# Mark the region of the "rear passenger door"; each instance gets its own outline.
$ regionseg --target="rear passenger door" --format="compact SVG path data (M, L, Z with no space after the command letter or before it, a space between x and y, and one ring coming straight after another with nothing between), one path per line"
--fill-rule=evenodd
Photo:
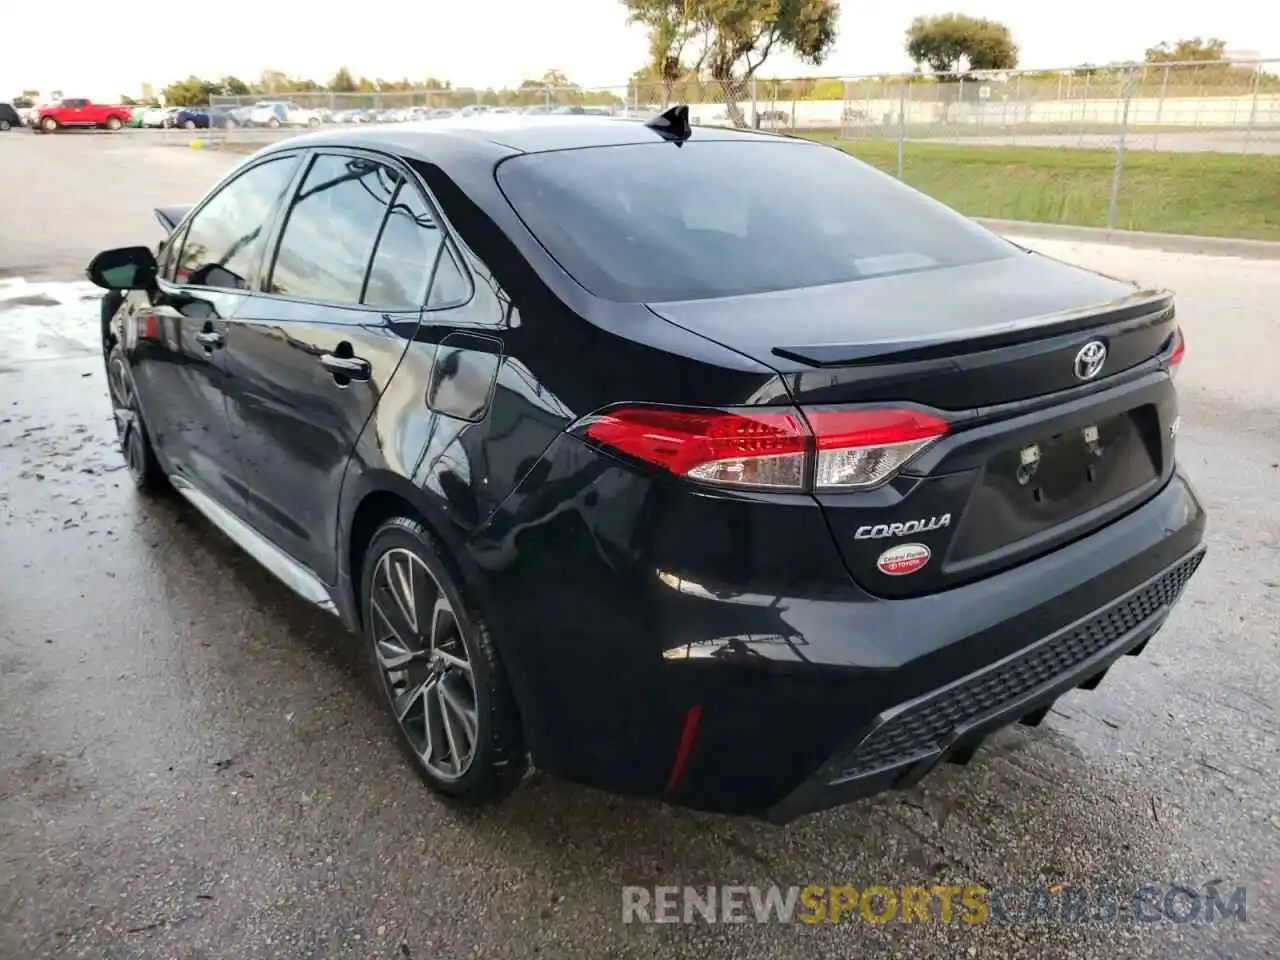
M274 257L262 289L235 317L229 329L228 413L246 474L251 521L258 530L328 583L336 576L334 553L340 488L348 457L417 330L441 243L425 198L403 169L388 159L361 153L325 150L308 159L274 242Z

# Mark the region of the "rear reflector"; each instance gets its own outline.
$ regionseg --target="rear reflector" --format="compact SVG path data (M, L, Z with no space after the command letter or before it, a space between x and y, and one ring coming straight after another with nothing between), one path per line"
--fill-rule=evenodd
M918 411L895 409L809 410L803 413L791 408L719 410L689 410L654 407L628 407L605 412L589 422L584 433L589 439L674 474L717 485L783 490L856 490L877 487L892 478L906 463L947 432L946 421Z
M1167 368L1172 376L1176 376L1185 353L1185 341L1180 327L1175 331L1173 347L1166 363Z

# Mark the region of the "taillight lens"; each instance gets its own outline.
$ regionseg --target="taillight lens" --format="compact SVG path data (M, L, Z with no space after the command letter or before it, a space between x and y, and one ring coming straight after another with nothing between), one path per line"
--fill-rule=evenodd
M849 411L813 411L806 414L816 439L817 455L814 485L817 490L862 489L878 486L893 476L909 461L947 432L947 422L919 411L881 409Z
M609 411L591 421L584 432L591 440L678 475L713 484L741 487L824 491L868 489L882 484L949 429L945 420L912 410L883 409L799 411L793 410L680 410L651 407L628 407Z
M639 407L613 410L592 422L585 432L590 439L678 475L713 483L737 486L802 489L810 437L801 417L794 411L774 412L689 411Z
M1175 331L1173 347L1170 354L1166 362L1166 366L1172 378L1176 377L1185 353L1185 341L1180 327Z

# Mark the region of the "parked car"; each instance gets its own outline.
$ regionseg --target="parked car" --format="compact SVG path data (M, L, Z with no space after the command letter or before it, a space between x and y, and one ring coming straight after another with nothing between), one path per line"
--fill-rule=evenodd
M5 132L15 127L19 127L23 125L23 120L17 109L11 102L0 102L0 132Z
M1174 457L1179 420L1175 381L1185 349L1171 294L1100 275L1018 247L838 149L794 138L690 126L686 107L647 122L577 117L461 118L407 128L341 128L272 144L227 175L196 205L156 211L170 233L157 259L146 246L104 251L87 268L98 287L127 291L104 343L111 404L130 476L143 492L171 487L293 590L362 636L377 694L410 761L436 791L472 802L494 801L515 786L527 764L602 788L777 821L912 782L945 758L963 762L992 730L1016 721L1036 725L1067 690L1093 689L1117 660L1144 649L1202 560L1205 511Z
M256 104L251 108L248 118L249 126L281 127L318 126L322 121L317 111L301 108L291 103L280 101L263 101Z
M170 118L177 108L165 107L151 107L142 111L140 125L145 128L156 129L167 127Z
M234 121L228 111L219 107L188 107L176 110L172 116L166 120L166 125L187 129L218 129L225 128L235 125Z
M85 98L65 98L55 104L45 105L38 108L34 125L40 132L51 133L63 128L102 128L114 131L123 128L131 118L131 108L118 105L99 105Z
M27 126L32 125L36 111L37 105L34 100L26 97L18 97L13 100L11 104L20 118L21 124L14 124L14 126L20 125Z

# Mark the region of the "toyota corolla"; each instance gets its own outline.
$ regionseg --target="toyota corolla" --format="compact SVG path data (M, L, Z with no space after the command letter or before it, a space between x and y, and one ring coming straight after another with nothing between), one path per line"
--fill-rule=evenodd
M833 147L756 132L690 127L685 107L645 122L585 117L475 117L308 135L268 146L192 203L156 211L169 234L161 246L103 251L87 273L108 290L103 342L111 401L129 472L143 492L173 489L304 599L340 617L365 645L374 688L410 761L437 792L473 803L501 799L531 766L613 791L778 821L916 781L942 760L964 761L991 731L1016 722L1036 725L1064 692L1095 687L1116 660L1144 649L1201 561L1205 513L1175 459L1178 412L1174 381L1185 351L1170 293L1099 275L1021 248Z

